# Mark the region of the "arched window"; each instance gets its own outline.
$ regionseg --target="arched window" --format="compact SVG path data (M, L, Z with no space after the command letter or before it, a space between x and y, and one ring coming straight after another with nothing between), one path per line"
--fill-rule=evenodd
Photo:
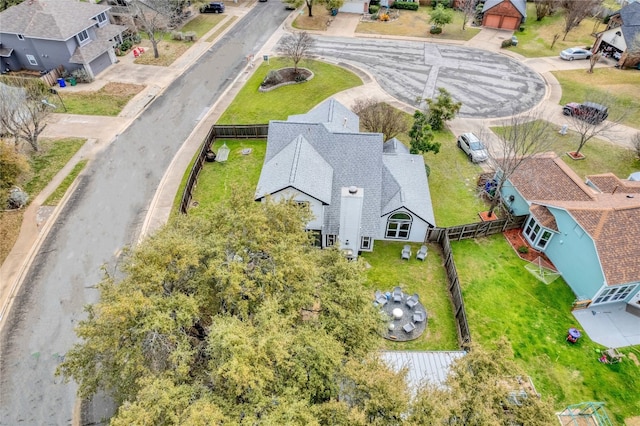
M388 218L386 232L386 238L395 239L408 239L409 237L412 222L412 218L409 214L405 213L397 213L392 215Z

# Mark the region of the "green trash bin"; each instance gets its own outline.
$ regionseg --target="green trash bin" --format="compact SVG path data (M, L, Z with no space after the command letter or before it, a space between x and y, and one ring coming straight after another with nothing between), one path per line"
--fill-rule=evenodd
M77 82L75 77L71 77L67 79L67 81L70 85L71 86L76 86Z

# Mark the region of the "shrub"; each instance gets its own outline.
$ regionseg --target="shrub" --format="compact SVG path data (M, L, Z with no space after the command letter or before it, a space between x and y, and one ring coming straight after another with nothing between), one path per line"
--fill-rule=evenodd
M529 252L529 248L527 246L523 245L518 247L518 252L524 254L528 253Z
M432 26L430 29L430 33L433 34L441 34L442 32L442 28L436 26Z
M385 22L390 20L390 18L388 14L386 13L380 13L378 17L379 20L381 21L385 21Z
M376 5L371 5L369 8L369 13L373 15L379 12L380 6Z
M171 39L173 40L177 40L182 41L184 38L184 36L182 32L180 31L172 31L171 34Z
M297 74L295 77L295 81L298 82L303 82L307 80L307 77L305 75L301 74Z
M524 32L525 30L525 26L520 26L519 29L520 32Z
M512 44L512 40L510 39L506 39L502 41L501 46L502 48L506 48L511 46Z
M640 159L640 133L636 133L632 138L632 140L631 140L633 148L638 159Z
M281 83L282 82L282 78L278 71L272 70L267 74L262 84L263 85L276 85Z
M82 67L71 72L71 76L76 79L77 82L82 83L89 83L93 81L93 78L88 75L87 73Z
M391 7L396 9L413 10L418 10L419 4L416 2L412 2L396 1Z

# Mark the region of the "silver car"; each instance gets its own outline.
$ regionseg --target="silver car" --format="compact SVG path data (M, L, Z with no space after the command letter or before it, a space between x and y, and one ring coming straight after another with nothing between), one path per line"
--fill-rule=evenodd
M477 163L485 161L488 159L488 152L483 144L475 134L471 133L464 133L458 137L457 142L458 147L464 151L472 162Z
M592 52L589 50L577 47L569 48L564 50L559 54L562 59L571 61L575 59L588 59L592 56Z

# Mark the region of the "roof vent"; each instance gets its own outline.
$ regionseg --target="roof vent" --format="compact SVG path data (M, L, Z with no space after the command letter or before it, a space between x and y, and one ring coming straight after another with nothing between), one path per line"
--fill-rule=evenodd
M359 189L355 186L350 186L348 189L349 193L352 194L356 194L358 190Z
M626 197L631 199L634 198L634 195L630 194L627 194Z

